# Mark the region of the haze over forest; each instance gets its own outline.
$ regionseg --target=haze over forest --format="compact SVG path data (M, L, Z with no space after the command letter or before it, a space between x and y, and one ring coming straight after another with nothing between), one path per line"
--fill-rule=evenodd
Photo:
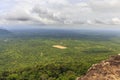
M108 60L104 61L102 60L108 59L109 56L117 55L120 51L120 11L120 0L0 0L0 80L82 80L95 80L103 79L108 80L120 80L119 69L120 66L119 61L119 56L112 57ZM110 67L111 63L115 67L114 69ZM108 67L111 70L107 71L107 70ZM99 75L103 75L100 77L99 79ZM87 74L88 76L83 76ZM90 69L90 74L89 72Z

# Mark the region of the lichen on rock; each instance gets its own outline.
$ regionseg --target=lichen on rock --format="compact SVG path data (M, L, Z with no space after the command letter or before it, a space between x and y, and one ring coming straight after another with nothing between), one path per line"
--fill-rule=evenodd
M97 64L92 65L92 66L88 71L85 76L79 78L76 80L120 80L120 55L115 55L117 56L112 56L108 59Z

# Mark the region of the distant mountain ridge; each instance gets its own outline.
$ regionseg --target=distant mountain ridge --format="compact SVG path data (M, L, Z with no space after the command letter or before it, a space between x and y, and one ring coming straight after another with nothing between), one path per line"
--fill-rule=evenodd
M26 38L32 38L36 37L47 38L56 38L61 39L62 38L77 39L86 39L97 40L95 39L100 40L107 40L111 38L111 37L115 37L117 35L115 34L111 34L111 32L99 31L85 30L72 30L58 29L30 29L26 30L21 30L13 31L13 33L17 36L15 37Z
M2 37L11 36L12 34L12 32L6 29L0 29L0 37Z
M0 34L7 34L11 33L11 32L5 29L0 29Z

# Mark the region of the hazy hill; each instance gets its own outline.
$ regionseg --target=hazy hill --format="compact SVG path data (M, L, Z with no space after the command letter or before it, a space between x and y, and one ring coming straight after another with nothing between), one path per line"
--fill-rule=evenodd
M11 33L11 32L5 29L0 29L0 34L7 34Z
M60 39L64 38L77 39L82 39L97 40L107 40L111 38L111 37L115 37L116 35L117 34L112 34L112 32L108 31L100 31L86 30L72 30L58 29L28 29L26 30L21 30L13 31L14 34L16 34L16 37L25 38L32 38L36 37L47 38L56 38Z
M7 37L12 35L12 32L8 30L4 29L0 29L0 37Z

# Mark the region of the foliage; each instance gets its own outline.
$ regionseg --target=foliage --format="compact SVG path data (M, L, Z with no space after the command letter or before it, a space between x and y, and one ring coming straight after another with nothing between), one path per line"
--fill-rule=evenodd
M21 38L7 38L7 41L5 41L6 39L1 37L0 42L0 80L76 80L74 79L78 76L84 75L89 67L93 64L99 62L104 59L105 59L111 55L114 55L120 53L120 45L117 43L120 43L120 39L115 39L115 38L108 41L104 40L99 40L99 42L96 40L84 40L78 39L74 40L70 39L53 39L41 38L37 37L39 38L31 38L27 39ZM52 46L57 44L58 45L62 45L67 47L67 49L61 50L62 49L53 48Z

